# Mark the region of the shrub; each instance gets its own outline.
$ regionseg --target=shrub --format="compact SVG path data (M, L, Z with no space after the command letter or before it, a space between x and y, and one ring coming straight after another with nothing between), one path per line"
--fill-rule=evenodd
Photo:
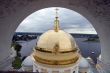
M17 53L18 52L21 50L22 46L20 44L16 43L14 46L14 47Z
M22 61L20 57L16 56L14 61L12 63L12 67L15 69L20 69L21 67Z

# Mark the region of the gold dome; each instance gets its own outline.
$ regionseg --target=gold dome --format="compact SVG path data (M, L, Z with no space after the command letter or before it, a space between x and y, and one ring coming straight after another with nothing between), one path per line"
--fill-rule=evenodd
M59 47L58 51L60 52L69 51L76 50L76 46L77 47L75 42L71 35L61 30L60 30L57 32L54 31L54 30L50 30L46 32L40 36L38 41L37 44L37 48L41 48L46 50L44 51L50 51L54 52L54 49L52 48L55 48L58 44L58 49Z
M77 46L73 37L69 34L61 30L59 30L59 21L57 16L55 21L54 25L55 23L54 28L54 30L49 30L41 35L38 40L37 43L36 47L35 48L35 53L34 51L33 56L35 60L36 61L40 63L51 65L65 65L72 64L76 63L79 59L78 47Z
M50 30L46 32L40 36L36 46L36 48L35 46L36 52L34 52L34 55L33 55L36 61L42 63L52 65L64 65L76 63L79 58L78 49L74 39L71 35L61 30L60 30L57 32L54 31L54 30Z

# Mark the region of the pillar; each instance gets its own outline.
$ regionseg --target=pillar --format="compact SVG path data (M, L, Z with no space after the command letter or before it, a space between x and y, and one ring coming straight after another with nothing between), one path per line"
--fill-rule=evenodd
M64 73L64 70L60 70L59 73Z
M41 68L38 68L38 71L39 73L42 72Z
M73 73L73 71L74 70L70 69L70 73Z
M33 64L33 72L36 72L36 68Z
M77 66L75 70L75 73L78 73L79 71L79 67Z
M52 73L52 69L51 71L49 68L48 73Z

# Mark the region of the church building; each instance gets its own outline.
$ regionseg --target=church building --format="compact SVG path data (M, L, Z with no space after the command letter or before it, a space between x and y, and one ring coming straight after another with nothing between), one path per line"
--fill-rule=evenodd
M57 11L59 9L56 9L56 16L54 22L54 28L51 30L49 30L42 34L39 38L36 45L33 50L32 54L25 59L22 64L22 71L31 71L41 73L90 73L89 71L90 67L89 69L90 66L88 62L85 58L83 58L79 52L79 49L73 37L68 33L60 29L59 25L59 21Z

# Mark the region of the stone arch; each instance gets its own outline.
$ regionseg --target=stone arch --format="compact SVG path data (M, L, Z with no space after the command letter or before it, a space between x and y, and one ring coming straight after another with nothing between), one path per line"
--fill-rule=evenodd
M49 7L62 7L70 9L75 11L81 14L90 21L96 30L100 38L102 51L102 59L103 63L107 64L110 64L109 59L110 59L109 54L110 48L109 50L110 44L109 46L110 40L109 42L110 38L107 36L110 36L110 32L109 34L110 28L109 30L110 24L109 26L110 18L110 9L109 4L110 4L109 0L104 1L104 0L92 0L87 1L83 0L51 0L26 0L22 1L16 0L17 1L11 0L13 1L8 0L6 1L1 1L0 4L1 5L0 10L0 23L1 21L0 30L0 34L2 34L0 38L0 47L2 52L0 54L0 64L4 64L6 61L7 57L9 57L10 53L10 47L11 39L16 29L23 19L25 18L32 13L40 9L46 8ZM2 67L4 66L0 65L1 67L0 69L4 68ZM109 67L108 65L106 66Z

